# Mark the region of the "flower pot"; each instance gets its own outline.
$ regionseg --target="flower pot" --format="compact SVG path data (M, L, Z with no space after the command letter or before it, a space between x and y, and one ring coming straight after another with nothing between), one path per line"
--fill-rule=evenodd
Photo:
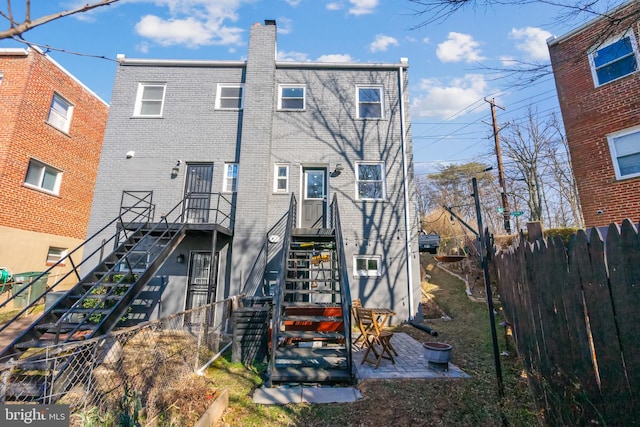
M452 346L446 343L434 342L425 342L423 345L425 358L429 363L429 367L438 370L444 371L448 370L448 364L451 358L451 352Z

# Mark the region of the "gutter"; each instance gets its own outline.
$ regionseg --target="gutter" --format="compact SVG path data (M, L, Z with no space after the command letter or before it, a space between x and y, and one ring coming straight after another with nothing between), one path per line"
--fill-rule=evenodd
M405 109L404 100L404 69L409 61L405 58L401 60L401 64L398 68L400 103L400 124L402 147L403 171L403 179L405 210L405 245L408 289L409 307L409 320L413 320L414 316L413 289L413 284L411 260L410 233L409 197L408 186L408 169L407 160L406 137Z

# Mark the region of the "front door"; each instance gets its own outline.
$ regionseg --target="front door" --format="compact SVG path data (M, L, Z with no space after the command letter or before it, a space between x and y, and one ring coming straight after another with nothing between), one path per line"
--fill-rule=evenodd
M209 219L213 169L213 164L188 164L185 188L185 196L189 196L186 202L186 222L191 223L207 223Z
M308 167L303 169L304 182L302 206L301 228L325 228L326 196L326 168Z

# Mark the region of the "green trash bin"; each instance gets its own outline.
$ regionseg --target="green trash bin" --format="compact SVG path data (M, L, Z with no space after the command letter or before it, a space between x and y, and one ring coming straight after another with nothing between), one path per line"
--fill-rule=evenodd
M43 272L24 272L12 275L14 283L12 289L13 296L17 294L23 289L28 288L15 297L14 302L14 308L23 308L36 301L42 297L46 289L48 277L49 274L43 274Z

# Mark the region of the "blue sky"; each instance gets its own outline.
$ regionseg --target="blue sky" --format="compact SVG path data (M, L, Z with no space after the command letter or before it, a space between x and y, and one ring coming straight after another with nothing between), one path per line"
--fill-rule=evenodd
M63 18L23 34L29 42L52 47L51 56L106 101L110 100L116 65L112 60L95 57L115 59L117 54L140 58L207 59L245 59L249 29L253 23L275 18L278 26L278 55L281 60L315 61L398 62L401 57L409 58L409 70L414 158L418 175L434 171L439 165L475 161L495 164L495 158L489 154L493 146L489 105L484 99L494 99L502 109L497 109L499 122L504 124L522 121L529 105L536 107L541 117L559 111L553 78L548 76L527 87L514 86L514 81L493 70L518 62L548 63L547 37L563 35L583 21L577 20L566 22L557 18L562 10L546 5L504 6L489 8L468 8L443 21L415 29L426 18L414 14L415 4L405 0L122 0L116 3L84 14ZM32 2L32 18L67 9L89 2L42 0ZM0 47L25 46L15 41L2 40ZM15 17L21 19L19 1L13 1ZM9 27L4 20L1 28Z

